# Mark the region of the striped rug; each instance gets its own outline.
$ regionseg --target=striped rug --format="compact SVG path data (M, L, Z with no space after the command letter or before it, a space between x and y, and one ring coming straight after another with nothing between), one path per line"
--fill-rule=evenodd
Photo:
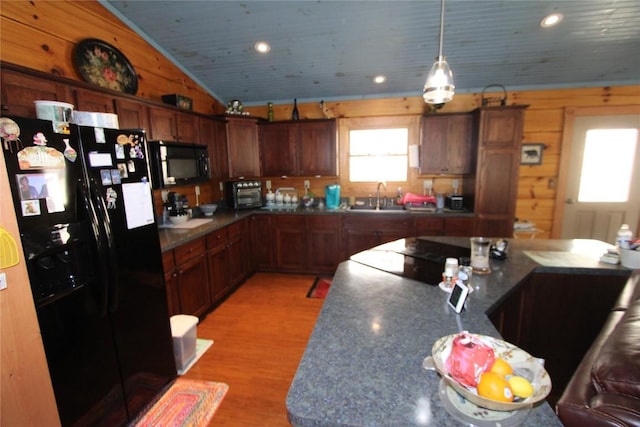
M228 390L229 386L223 383L193 380L178 378L156 402L151 405L149 409L143 412L130 426L141 427L171 426L176 427L184 426L203 427L208 425Z

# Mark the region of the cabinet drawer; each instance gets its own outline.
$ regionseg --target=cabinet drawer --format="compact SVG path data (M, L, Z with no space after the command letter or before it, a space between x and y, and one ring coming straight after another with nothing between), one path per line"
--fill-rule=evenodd
M206 235L206 244L207 250L217 249L218 248L225 245L227 242L227 228L222 228Z
M204 238L200 238L184 244L174 249L175 257L175 261L176 265L180 265L188 260L204 253L205 247Z
M245 224L244 220L242 220L229 225L227 228L228 238L230 240L234 240L242 236L244 231L244 224Z
M334 216L324 215L319 215L317 216L311 216L307 217L307 224L309 229L314 230L320 229L329 230L336 230L340 228L341 224L341 216L339 215Z
M162 257L163 269L165 273L172 271L174 267L174 252L175 251L171 250L162 253Z
M381 214L373 214L371 215L361 214L355 215L347 215L344 220L344 229L376 231L399 231L409 233L406 235L413 234L413 223L412 218L399 218L392 214L387 215Z

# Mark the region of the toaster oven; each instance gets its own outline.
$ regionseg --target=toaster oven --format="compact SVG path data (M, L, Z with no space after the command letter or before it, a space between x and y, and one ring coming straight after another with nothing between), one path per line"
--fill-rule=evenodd
M262 207L262 183L258 180L234 180L225 182L225 196L229 207L236 209L245 209Z

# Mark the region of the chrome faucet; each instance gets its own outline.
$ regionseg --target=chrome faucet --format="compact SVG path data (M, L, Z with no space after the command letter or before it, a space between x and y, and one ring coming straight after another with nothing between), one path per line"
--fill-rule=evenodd
M380 186L382 185L386 191L386 182L382 181L379 181L377 185L376 200L376 208L374 209L379 210L380 208Z

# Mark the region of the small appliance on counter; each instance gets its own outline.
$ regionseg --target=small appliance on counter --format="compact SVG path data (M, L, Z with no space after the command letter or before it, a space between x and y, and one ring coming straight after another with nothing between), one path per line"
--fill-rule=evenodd
M330 184L325 187L325 201L327 209L337 209L340 204L340 184Z
M246 209L262 207L262 183L258 180L234 180L225 182L225 194L228 207L235 209Z
M462 195L458 195L450 194L452 195L447 195L445 198L445 208L449 209L450 210L464 210L464 202L463 197Z

